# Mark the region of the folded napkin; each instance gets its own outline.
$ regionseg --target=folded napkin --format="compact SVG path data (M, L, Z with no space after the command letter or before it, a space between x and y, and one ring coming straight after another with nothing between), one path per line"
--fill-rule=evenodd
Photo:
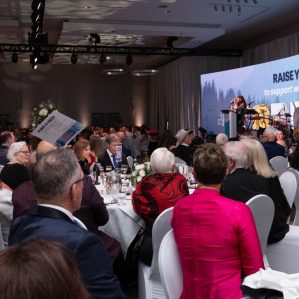
M289 274L273 270L271 268L265 269L267 270L261 269L255 273L246 277L243 282L243 285L255 289L265 288L279 291L283 293L284 299L299 299L299 273L293 274Z

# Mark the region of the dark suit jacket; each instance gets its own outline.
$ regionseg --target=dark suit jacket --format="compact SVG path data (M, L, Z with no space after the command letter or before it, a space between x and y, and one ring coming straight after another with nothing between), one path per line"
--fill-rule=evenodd
M276 156L281 156L285 157L285 147L279 144L274 141L272 143L272 141L270 142L266 142L262 143L263 146L266 152L268 159L269 160Z
M121 248L119 242L98 229L98 227L106 224L110 218L105 204L104 203L102 198L94 186L90 177L88 176L87 182L83 187L81 208L73 214L83 222L89 231L94 233L101 238L112 261L121 254ZM13 209L13 218L27 213L31 206L37 204L37 199L31 180L22 184L14 190L12 197Z
M111 160L107 151L107 149L103 154L98 157L98 161L103 167L106 172L106 166L112 166L112 170L114 170L114 166ZM123 164L128 165L128 163L125 155L123 153L122 155L122 160L120 164ZM130 173L130 169L129 168L127 173Z
M246 203L253 196L260 194L268 195L274 201L275 210L273 222L270 231L268 239L269 244L277 242L281 240L289 230L289 226L286 222L290 213L290 209L279 182L278 177L267 179L254 173L252 173L246 169L236 169L232 174L228 175L222 184L220 192L223 196Z
M84 283L92 298L97 299L110 299L125 298L120 288L119 283L113 272L111 264L103 244L98 237L76 225L72 221L67 215L60 211L47 207L37 206L33 206L26 215L15 218L12 223L9 240L9 246L25 240L36 239L38 238L48 240L52 240L63 244L72 254L78 266Z
M173 154L177 157L185 161L188 166L191 166L192 162L193 154L193 150L190 146L180 145L179 146L173 149L172 150Z

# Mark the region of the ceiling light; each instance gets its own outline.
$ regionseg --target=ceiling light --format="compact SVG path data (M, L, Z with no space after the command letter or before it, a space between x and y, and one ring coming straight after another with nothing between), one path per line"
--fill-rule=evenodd
M15 51L12 55L11 60L13 63L17 63L18 61L18 55Z
M218 11L218 7L215 3L214 8L215 9L213 10Z
M98 43L98 45L101 41L99 34L95 33L90 33L90 39L96 43Z
M102 64L106 63L106 59L107 60L105 55L103 54L101 54L99 60L100 63Z
M110 75L119 75L124 73L124 69L120 68L116 68L114 69L106 69L102 71L103 74Z
M241 6L239 4L237 10L240 15L241 12Z
M155 69L142 69L140 70L134 70L131 74L134 76L140 77L143 76L151 76L156 74L159 73L159 70Z
M72 52L71 58L71 62L72 64L76 64L77 62L77 54L73 53Z
M222 7L221 7L223 12L225 12L225 5L223 3Z
M174 48L173 43L178 40L178 37L176 36L171 36L167 38L166 43L167 47L170 48Z
M126 64L128 65L132 65L133 61L132 55L128 54L126 57Z

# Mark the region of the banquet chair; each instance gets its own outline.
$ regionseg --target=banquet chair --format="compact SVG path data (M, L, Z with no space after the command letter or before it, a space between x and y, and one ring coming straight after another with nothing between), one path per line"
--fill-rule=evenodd
M183 277L182 270L179 258L176 242L175 242L173 230L170 230L165 236L162 241L160 247L158 258L158 262L160 275L162 283L167 299L179 299L183 289Z
M295 175L297 183L297 190L295 195L294 204L297 210L294 218L293 225L298 226L299 226L299 187L298 189L299 183L299 173L296 169L292 168L287 169ZM297 212L298 210L298 214Z
M281 186L283 190L290 207L292 208L293 202L294 202L297 190L297 179L295 173L292 171L285 171L279 178Z
M280 177L281 174L285 172L288 168L288 159L284 157L280 156L276 156L269 160L269 162L274 170L274 171L278 173L276 174Z
M267 241L271 226L273 221L274 215L274 205L273 200L269 196L262 194L253 197L249 200L246 203L251 210L252 214L254 218L257 231L263 255L267 254L266 253L267 247Z
M126 159L127 159L128 165L130 168L131 169L132 169L134 162L134 160L132 156L128 156Z
M167 209L160 214L155 221L153 225L152 232L152 236L153 256L151 266L147 266L140 261L138 267L138 299L161 299L165 298L165 294L162 285L159 272L158 263L158 254L161 242L166 233L171 229L170 222L172 215L173 209L172 207Z
M2 227L0 223L0 251L5 249L5 248L2 232Z
M271 269L291 274L299 273L299 226L289 225L289 231L281 241L274 243L269 245L267 249L267 258L269 265Z

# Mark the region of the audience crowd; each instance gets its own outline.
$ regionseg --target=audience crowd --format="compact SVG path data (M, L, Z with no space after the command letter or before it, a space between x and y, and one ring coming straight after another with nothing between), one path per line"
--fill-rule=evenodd
M86 128L67 147L57 148L46 141L35 138L30 130L3 131L0 136L0 181L0 219L5 250L0 252L0 270L5 278L0 282L0 292L4 298L17 298L19 293L25 292L23 298L125 298L123 291L136 277L130 277L130 268L122 252L119 242L97 228L109 222L109 215L102 197L95 187L90 174L98 171L99 166L105 171L111 171L123 164L128 165L127 175L131 173L135 164L150 160L151 173L139 181L132 195L133 210L144 220L145 225L138 254L139 260L150 267L152 259L152 227L157 217L167 208L174 207L171 223L178 248L184 280L182 298L240 298L242 294L240 287L242 279L264 267L261 250L253 218L245 203L255 195L266 194L274 201L275 213L268 240L269 245L282 240L289 231L288 219L291 211L278 177L268 161L276 156L288 156L291 168L299 170L299 131L294 133L294 142L286 140L284 132L266 129L260 141L252 136L240 136L232 142L225 134L218 134L211 143L202 128L197 132L190 129L181 129L174 135L169 129L162 132L145 127L127 126L105 128ZM188 181L175 165L191 167L198 186L194 193L189 195ZM122 149L121 157L116 157L120 144ZM48 273L45 277L44 266Z

